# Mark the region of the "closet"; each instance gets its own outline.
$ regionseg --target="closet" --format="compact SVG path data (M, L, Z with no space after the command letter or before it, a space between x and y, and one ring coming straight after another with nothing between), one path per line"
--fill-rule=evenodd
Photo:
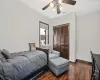
M60 56L65 58L68 59L69 59L69 24L63 24L65 25L55 26L53 29L54 33L53 38L53 49L60 52Z

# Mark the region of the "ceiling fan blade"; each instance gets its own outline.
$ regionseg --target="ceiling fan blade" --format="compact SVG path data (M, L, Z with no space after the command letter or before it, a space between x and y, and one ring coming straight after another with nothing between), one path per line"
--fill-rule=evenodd
M62 3L70 4L71 5L75 5L76 3L76 1L72 0L62 0Z
M61 6L57 5L57 14L60 14L61 12L60 7Z
M41 9L43 10L47 9L50 5L51 2L44 7Z

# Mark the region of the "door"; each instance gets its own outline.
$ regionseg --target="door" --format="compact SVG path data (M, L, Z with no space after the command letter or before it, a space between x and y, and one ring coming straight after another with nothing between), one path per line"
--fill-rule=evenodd
M60 27L58 28L54 28L54 42L53 47L54 45L54 50L61 52L60 51Z
M61 27L61 50L60 53L61 51L61 56L67 59L69 59L69 36L68 25L65 25Z

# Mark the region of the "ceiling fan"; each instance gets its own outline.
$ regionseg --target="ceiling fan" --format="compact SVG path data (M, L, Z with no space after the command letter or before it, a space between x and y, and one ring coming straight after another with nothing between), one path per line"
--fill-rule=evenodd
M43 10L47 9L49 6L53 7L53 10L57 9L55 10L57 10L57 14L60 14L62 9L62 7L61 3L70 4L71 5L75 5L76 3L76 1L72 0L54 0L52 1L44 7L41 9Z

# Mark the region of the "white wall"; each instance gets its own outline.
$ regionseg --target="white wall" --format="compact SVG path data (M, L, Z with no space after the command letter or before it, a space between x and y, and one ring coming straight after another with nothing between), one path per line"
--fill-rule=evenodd
M21 3L17 0L0 0L0 49L6 48L7 49L11 52L14 52L27 50L29 49L28 44L30 42L35 42L38 47L39 45L39 21L42 21L46 23L49 23L49 19L45 17L39 13L25 5Z
M91 61L90 50L91 50L95 53L100 54L100 12L93 12L85 15L81 15L76 17L76 58L79 59L87 61Z
M74 62L76 58L74 57L76 57L75 52L75 13L70 13L70 14L62 16L58 18L51 19L51 26L57 26L58 25L70 23L70 28L69 26L70 30L69 28L70 32L69 30L70 40L70 45L69 56L69 60ZM53 44L53 40L52 42L53 38L53 35L52 37L51 44ZM51 36L53 33L52 31Z
M38 47L39 45L39 21L44 21L42 22L48 23L50 24L49 31L50 31L49 36L50 36L49 41L52 46L53 44L53 26L59 25L62 24L70 23L70 61L75 61L75 59L80 59L88 61L91 61L90 53L89 51L91 50L96 53L100 54L100 18L100 12L96 12L90 13L85 15L75 16L75 13L71 13L67 15L62 16L58 18L51 19L51 20L37 12L36 11L21 3L17 0L0 0L0 49L6 48L7 49L11 52L16 52L21 51L28 50L28 43L31 42L35 42Z

